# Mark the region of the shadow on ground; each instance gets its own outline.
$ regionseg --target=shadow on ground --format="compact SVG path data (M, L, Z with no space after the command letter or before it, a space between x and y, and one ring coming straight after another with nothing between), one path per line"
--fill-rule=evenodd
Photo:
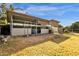
M50 40L58 44L70 38L70 37L63 35L54 35L53 39Z
M19 51L21 51L21 50L26 48L29 47L40 44L46 42L50 40L53 42L57 43L57 44L62 42L68 39L69 37L60 36L56 35L57 36L47 35L44 35L40 36L35 37L37 36L34 37L31 37L26 39L26 37L14 37L9 40L8 41L7 43L0 46L0 55L3 56L9 56ZM53 40L53 38L54 38L54 39Z

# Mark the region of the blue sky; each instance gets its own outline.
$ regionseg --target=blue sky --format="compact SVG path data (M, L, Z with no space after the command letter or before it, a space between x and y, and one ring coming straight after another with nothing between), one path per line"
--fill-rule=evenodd
M77 3L15 3L13 4L15 8L21 8L25 13L26 11L26 15L27 14L38 17L50 20L50 19L54 19L60 21L60 24L64 25L62 26L67 26L72 24L74 22L79 21L79 4Z

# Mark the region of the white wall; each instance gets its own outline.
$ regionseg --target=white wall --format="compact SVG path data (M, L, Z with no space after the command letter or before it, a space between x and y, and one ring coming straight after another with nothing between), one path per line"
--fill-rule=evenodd
M41 29L41 34L49 33L49 29Z
M58 27L52 27L52 29L54 33L58 33Z
M31 28L25 28L27 29L21 28L13 28L12 31L12 35L15 36L19 36L24 35L31 34ZM27 31L28 31L28 32L27 33Z
M25 31L26 36L27 34L31 34L31 28L26 28Z

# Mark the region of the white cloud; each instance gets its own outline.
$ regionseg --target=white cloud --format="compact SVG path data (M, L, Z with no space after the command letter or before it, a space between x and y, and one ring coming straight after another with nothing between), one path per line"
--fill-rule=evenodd
M27 11L48 11L57 10L57 8L56 7L44 6L31 6L33 7L29 7L28 6Z
M65 12L66 14L66 12L74 9L71 9L74 7L72 6L64 6L60 7L48 6L31 6L29 7L25 10L25 11L29 13L30 14L45 15L48 15L46 14L50 15L54 15L57 16L55 15L60 16L64 15Z
M63 6L59 8L60 11L64 13L72 11L76 11L79 12L79 8L77 7L75 6L77 5L70 5L66 6Z
M24 10L26 12L31 15L38 16L36 15L41 16L48 16L46 15L51 16L64 16L65 14L66 13L70 11L78 11L79 9L79 8L72 5L67 5L59 7L51 6L36 6L32 5L34 6L30 6Z
M56 7L46 6L29 6L28 8L24 10L26 12L31 15L38 15L42 16L47 15L47 12L49 12L57 10L57 8Z
M15 10L15 12L26 14L26 12L21 10Z

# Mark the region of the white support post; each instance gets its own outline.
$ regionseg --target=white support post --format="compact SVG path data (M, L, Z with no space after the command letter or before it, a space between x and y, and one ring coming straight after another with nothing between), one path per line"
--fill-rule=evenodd
M72 29L72 34L73 32L73 27Z
M37 34L37 21L36 23L36 36Z
M26 28L24 24L24 32L26 33L27 32L26 36L28 37L29 36L28 29L28 27L26 32ZM26 24L26 21L23 23Z
M29 31L28 30L29 30L27 26L27 36L28 38L29 36Z
M25 22L23 22L24 32L24 37L25 35Z
M28 29L27 27L27 38L29 36Z
M10 30L11 36L12 36L13 24L13 16L11 16L10 26Z
M36 25L36 36L37 34L37 23Z
M0 36L1 34L1 26L0 28Z

